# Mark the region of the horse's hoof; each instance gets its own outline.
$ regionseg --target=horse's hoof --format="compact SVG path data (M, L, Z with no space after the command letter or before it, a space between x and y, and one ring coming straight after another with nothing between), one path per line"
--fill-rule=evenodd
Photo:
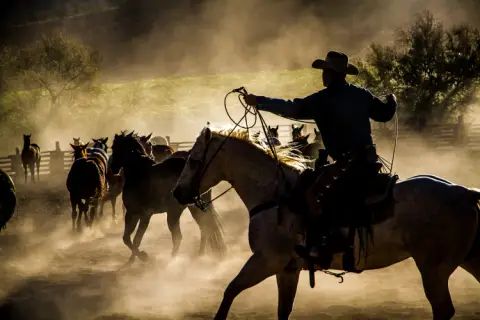
M141 261L146 262L148 259L149 258L147 253L144 251L139 251L137 254L138 257Z

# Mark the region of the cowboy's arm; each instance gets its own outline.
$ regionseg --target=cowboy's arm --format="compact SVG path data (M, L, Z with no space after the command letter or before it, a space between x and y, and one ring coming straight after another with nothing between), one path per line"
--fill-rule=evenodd
M374 95L367 90L366 90L370 104L370 109L369 111L371 119L378 122L387 122L391 120L395 114L397 106L396 99L389 97L385 103L379 98Z
M319 96L317 92L311 95L304 98L298 98L291 100L287 100L272 98L261 96L256 96L256 107L260 110L267 111L275 114L281 116L291 118L298 120L309 120L314 118L314 114L315 106L321 105L319 102Z

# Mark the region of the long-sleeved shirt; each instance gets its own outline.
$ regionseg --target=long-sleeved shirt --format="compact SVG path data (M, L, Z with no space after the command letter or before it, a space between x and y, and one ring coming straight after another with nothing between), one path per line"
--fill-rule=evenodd
M335 161L343 154L372 144L370 119L379 122L386 122L392 119L396 110L396 103L384 103L369 91L344 81L331 84L326 88L304 98L298 98L291 100L286 100L257 96L257 108L282 116L298 120L314 120L320 130L325 149Z

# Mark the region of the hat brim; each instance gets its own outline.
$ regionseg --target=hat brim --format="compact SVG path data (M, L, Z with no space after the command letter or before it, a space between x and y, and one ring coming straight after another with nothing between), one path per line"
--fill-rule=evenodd
M346 69L339 70L336 68L330 63L322 59L317 59L312 63L312 67L316 69L323 69L321 70L327 69L331 69L336 71L342 73L349 75L358 75L359 71L357 67L349 63L346 68Z

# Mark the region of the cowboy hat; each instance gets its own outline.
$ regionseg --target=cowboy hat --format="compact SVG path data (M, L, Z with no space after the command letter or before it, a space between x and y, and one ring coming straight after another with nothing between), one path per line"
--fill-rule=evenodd
M321 59L317 59L312 63L312 67L318 69L331 69L343 74L352 75L358 75L359 73L358 68L348 62L348 56L343 53L334 51L330 51L327 55L325 60Z

